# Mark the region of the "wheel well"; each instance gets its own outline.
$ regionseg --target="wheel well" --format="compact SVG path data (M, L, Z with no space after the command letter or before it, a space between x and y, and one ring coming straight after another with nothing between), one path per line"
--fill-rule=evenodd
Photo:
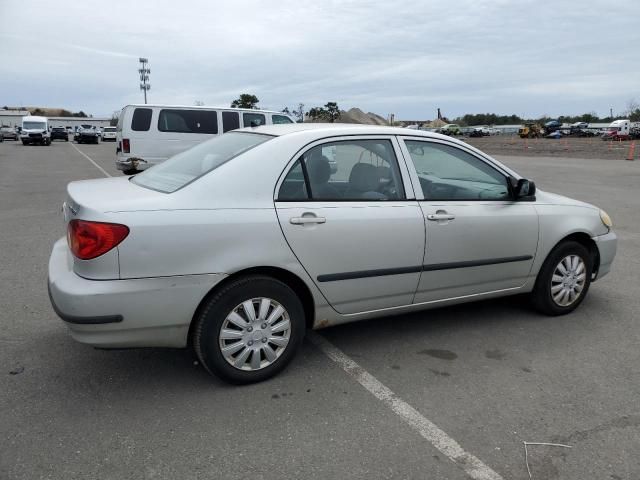
M240 277L250 275L265 275L276 279L284 283L292 289L298 296L301 300L304 308L305 318L307 328L312 328L314 322L315 312L315 307L313 297L309 289L302 279L296 275L286 270L275 267L253 267L236 272L230 275L215 286L206 294L199 304L192 318L188 335L188 343L191 344L192 338L192 331L195 321L208 299L216 293L220 289L230 282L235 280Z
M558 242L554 248L558 245L566 241L574 241L581 244L586 247L589 251L593 261L593 274L594 278L598 271L600 262L599 251L595 243L589 235L583 232L577 232L563 238L560 242Z

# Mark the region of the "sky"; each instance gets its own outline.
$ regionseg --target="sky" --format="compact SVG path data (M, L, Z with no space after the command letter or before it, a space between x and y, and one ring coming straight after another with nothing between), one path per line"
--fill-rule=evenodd
M138 57L148 57L151 71L149 103L227 106L242 93L256 94L261 108L279 110L303 103L307 109L335 100L343 110L355 107L382 115L395 114L395 119L433 120L438 106L449 119L468 113L515 114L524 117L571 115L594 112L602 116L624 112L630 100L640 101L640 1L617 2L593 0L548 2L507 0L405 1L314 0L152 1L66 2L0 0L0 105L58 107L105 117L129 103L143 103L143 93L139 90Z

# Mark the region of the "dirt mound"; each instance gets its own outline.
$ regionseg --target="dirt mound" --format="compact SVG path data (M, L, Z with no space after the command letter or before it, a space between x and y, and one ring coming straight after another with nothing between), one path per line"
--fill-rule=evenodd
M357 108L352 108L347 111L341 111L340 117L338 121L342 123L356 123L360 124L381 125L389 125L386 119L374 113L369 112L365 113L361 110Z
M379 115L369 112L365 113L358 108L352 108L348 111L340 110L340 117L335 121L338 123L363 124L374 125L388 125L388 121ZM327 120L310 120L306 115L304 122L321 123Z

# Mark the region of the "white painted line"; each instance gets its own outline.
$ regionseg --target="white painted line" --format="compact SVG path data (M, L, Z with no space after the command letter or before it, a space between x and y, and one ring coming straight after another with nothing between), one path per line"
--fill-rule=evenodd
M333 361L367 390L399 416L411 427L443 454L459 466L474 480L503 480L501 476L473 455L467 452L451 437L407 403L402 400L391 390L370 374L344 353L316 332L308 331L307 338Z
M83 156L87 159L98 169L106 176L108 177L112 177L112 175L111 175L100 166L90 157L83 152L74 144L70 142L69 144L74 148Z

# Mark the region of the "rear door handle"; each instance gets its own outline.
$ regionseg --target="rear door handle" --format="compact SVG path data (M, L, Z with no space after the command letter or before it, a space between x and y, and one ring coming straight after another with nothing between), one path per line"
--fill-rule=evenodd
M450 214L438 213L436 214L429 214L427 215L427 219L431 221L446 221L455 219L455 215Z
M291 217L289 221L292 224L296 225L315 224L321 224L326 223L326 217L306 216L304 217Z

